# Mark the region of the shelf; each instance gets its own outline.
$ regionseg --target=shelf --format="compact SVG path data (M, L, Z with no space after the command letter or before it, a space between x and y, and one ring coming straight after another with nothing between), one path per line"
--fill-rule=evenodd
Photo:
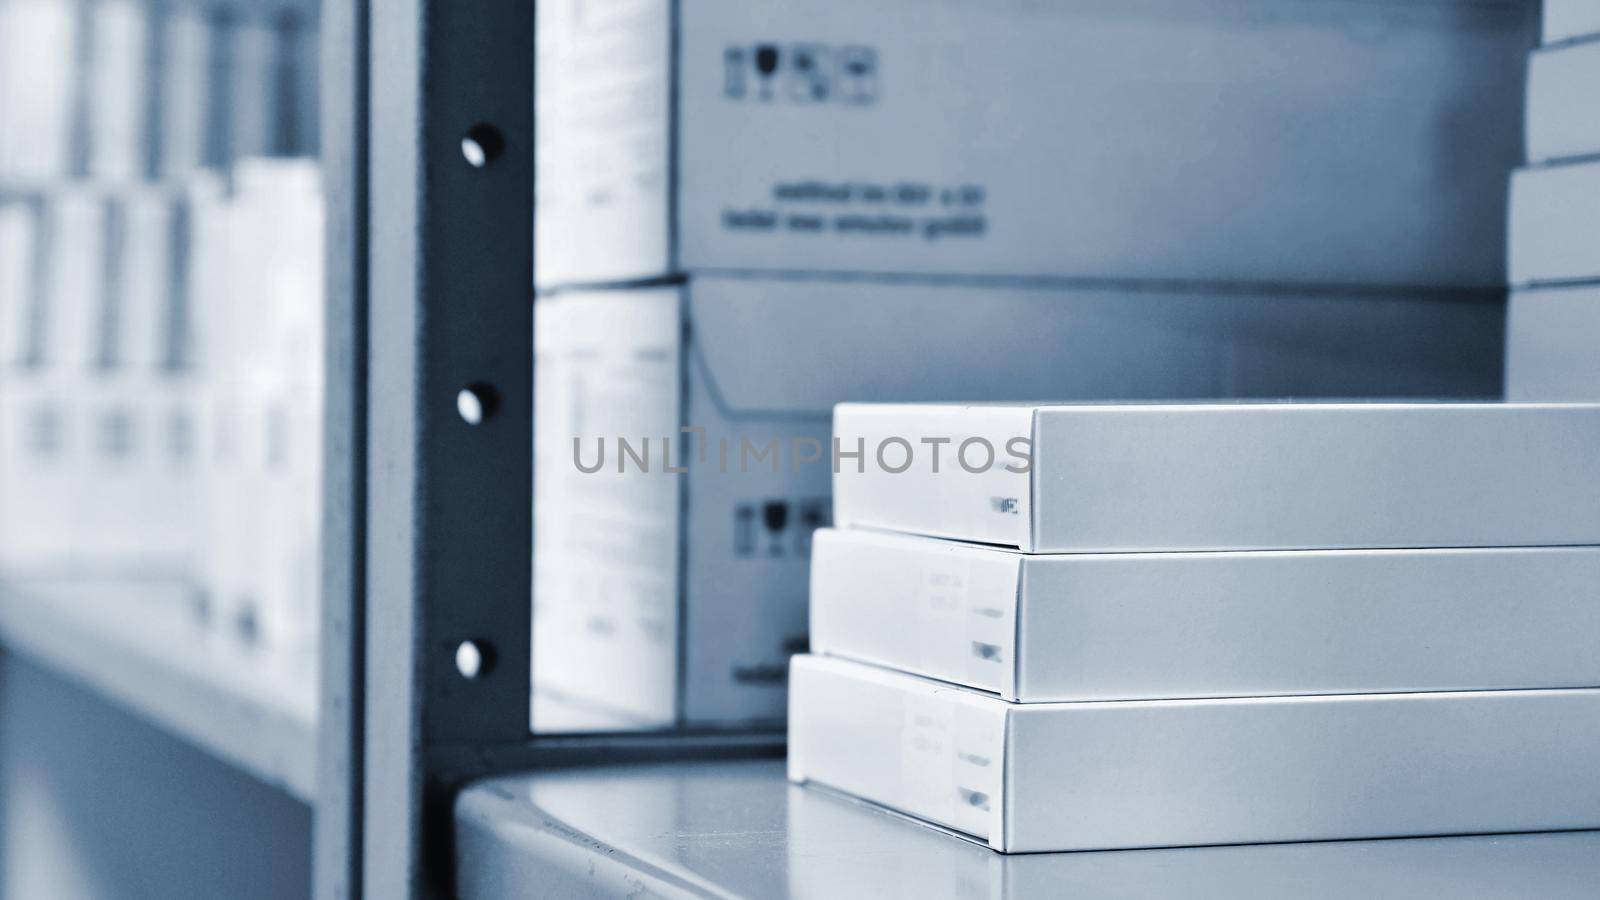
M272 654L227 641L203 628L193 614L191 589L176 581L79 581L49 581L0 583L0 649L25 656L143 717L162 728L308 803L314 796L317 725L315 658L311 651Z
M785 782L781 760L575 768L487 780L467 788L455 805L458 893L464 898L600 895L790 897L1044 898L1061 896L1326 898L1442 896L1480 898L1591 898L1600 879L1600 832L1585 832L1007 856L868 805Z

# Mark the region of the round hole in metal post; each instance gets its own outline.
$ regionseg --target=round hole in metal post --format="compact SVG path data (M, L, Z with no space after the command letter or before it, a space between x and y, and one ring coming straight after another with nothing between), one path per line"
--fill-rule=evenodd
M492 386L481 383L472 383L460 389L456 397L456 409L462 421L471 426L476 426L481 424L493 415L498 405L498 394Z
M492 645L486 641L474 639L460 641L456 648L454 661L457 672L463 679L470 680L480 679L492 670L494 662L494 651Z
M468 164L475 168L485 168L502 154L505 148L504 138L496 127L487 123L477 123L469 128L460 143L462 155Z

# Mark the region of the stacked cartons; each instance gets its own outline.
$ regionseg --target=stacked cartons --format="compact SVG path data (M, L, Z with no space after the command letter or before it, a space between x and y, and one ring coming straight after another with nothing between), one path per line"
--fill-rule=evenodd
M794 659L790 712L790 776L890 807L1010 853L1594 827L1600 818L1587 763L1600 748L1599 609L1594 586L1600 571L1600 404L1174 404L1170 405L844 405L837 410L836 516L843 528L820 535L812 579L812 655Z

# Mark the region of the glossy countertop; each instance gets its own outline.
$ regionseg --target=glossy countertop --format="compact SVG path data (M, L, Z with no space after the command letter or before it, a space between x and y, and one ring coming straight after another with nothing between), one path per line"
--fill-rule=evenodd
M485 780L466 789L455 806L458 891L463 898L540 897L963 898L1114 898L1179 897L1224 898L1600 898L1600 831L1006 856L974 843L848 798L785 782L782 760L742 760L568 768Z

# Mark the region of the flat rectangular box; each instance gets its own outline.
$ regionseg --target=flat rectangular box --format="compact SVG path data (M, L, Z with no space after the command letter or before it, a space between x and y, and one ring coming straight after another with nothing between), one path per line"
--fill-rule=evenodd
M864 661L997 694L1009 701L1050 702L1600 686L1600 609L1593 586L1600 583L1600 547L1029 555L993 547L867 531L823 529L813 539L810 617L810 652Z
M1600 284L1516 291L1511 296L1507 313L1505 394L1508 400L1527 401L1577 400L1600 401Z
M1275 0L1092 0L1072 3L791 0L624 0L603 4L541 3L538 24L537 282L542 288L627 281L709 270L986 277L1388 285L1502 285L1504 173L1520 161L1523 68L1535 25L1521 2L1284 4Z
M1577 545L1600 541L1600 404L1215 402L1211 403L993 404L840 404L833 423L839 458L833 479L837 523L1002 545L1036 553Z
M1509 228L1509 279L1514 286L1600 280L1600 159L1521 169L1512 174Z
M1600 90L1600 40L1535 50L1529 57L1526 120L1527 161L1539 163L1558 159L1600 154L1600 103L1595 99Z
M807 580L812 530L831 519L829 447L832 405L844 400L892 401L1266 395L1483 395L1500 390L1504 306L1470 299L1454 302L1427 295L1023 287L830 279L691 276L683 285L560 291L536 300L534 661L536 684L578 705L589 703L604 720L629 720L644 728L782 723L787 656L805 644ZM652 459L652 471L618 473L618 438ZM575 466L573 441L580 441L585 465L593 465L601 438L609 449L602 468L589 474ZM690 471L664 473L662 451L671 437L673 463ZM817 459L795 465L797 452Z
M1600 692L1594 689L1032 704L1013 704L988 695L854 662L799 655L793 661L788 764L791 781L827 786L897 810L1006 852L1040 852L1576 829L1600 826L1600 779L1594 778L1593 761L1600 752Z
M1592 36L1600 36L1600 5L1591 0L1543 0L1543 42L1547 44Z

